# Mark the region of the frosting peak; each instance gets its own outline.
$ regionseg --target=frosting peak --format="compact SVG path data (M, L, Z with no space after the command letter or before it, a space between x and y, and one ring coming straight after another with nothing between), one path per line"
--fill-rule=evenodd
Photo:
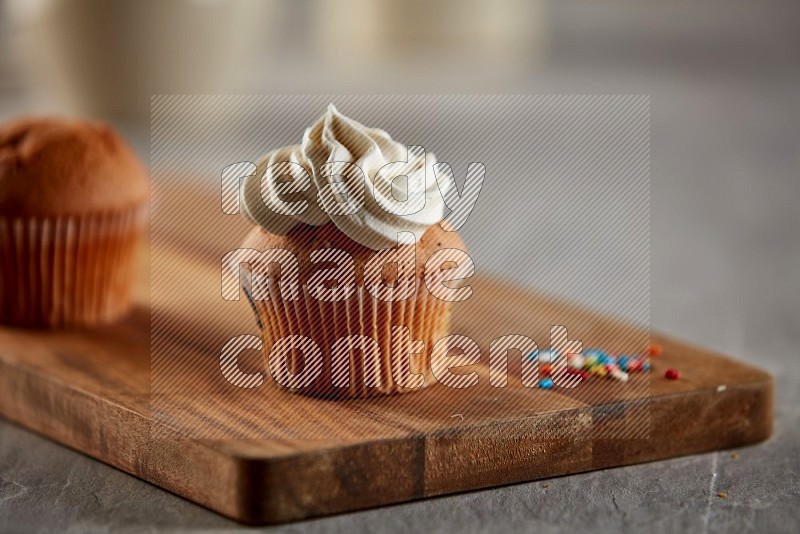
M284 234L300 224L320 225L332 222L344 233L361 244L375 250L388 248L398 244L398 233L409 232L419 240L428 227L439 222L444 216L443 192L439 191L433 170L436 159L433 154L426 154L422 147L409 147L395 141L383 130L367 127L341 114L331 103L325 114L304 132L302 144L280 148L267 154L258 162L256 174L245 179L242 198L243 214L254 223L275 234ZM409 236L400 235L400 243L413 243Z

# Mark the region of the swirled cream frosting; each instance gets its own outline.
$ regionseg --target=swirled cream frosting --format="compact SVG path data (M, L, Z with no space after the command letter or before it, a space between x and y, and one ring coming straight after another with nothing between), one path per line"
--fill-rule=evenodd
M352 239L374 250L389 248L399 243L410 244L421 238L426 229L443 218L445 205L433 171L437 158L420 147L411 148L394 140L383 130L367 127L341 114L331 103L325 114L304 133L302 144L283 147L268 153L257 163L257 173L244 179L242 199L242 212L246 218L273 234L285 234L298 225L305 224L317 226L331 222Z

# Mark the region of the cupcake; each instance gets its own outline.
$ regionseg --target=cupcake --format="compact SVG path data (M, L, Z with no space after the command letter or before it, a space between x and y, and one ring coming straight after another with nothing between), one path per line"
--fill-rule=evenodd
M51 118L24 118L0 126L0 323L33 327L51 327L67 325L91 325L110 322L120 318L129 309L134 270L134 257L145 226L149 184L146 170L125 142L107 125L97 122Z
M425 283L426 262L438 251L465 250L458 233L443 228L444 202L432 168L436 161L434 155L396 142L383 130L368 128L342 115L331 105L323 116L305 132L302 144L276 149L259 160L257 173L244 180L241 193L242 214L256 226L247 236L239 252L249 252L251 275L244 284L261 328L264 351L273 378L293 392L333 398L358 398L414 391L433 382L429 357L435 344L448 334L451 303L432 295ZM310 379L298 384L286 379L299 374ZM263 252L281 251L264 261ZM275 258L286 260L276 269Z

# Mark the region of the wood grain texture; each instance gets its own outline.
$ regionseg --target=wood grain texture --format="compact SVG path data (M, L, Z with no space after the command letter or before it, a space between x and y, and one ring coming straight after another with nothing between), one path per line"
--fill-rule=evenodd
M751 367L655 334L652 340L664 346L664 355L653 361L653 372L626 383L597 379L571 390L540 390L521 386L517 366L510 359L508 388L491 388L485 365L476 366L480 384L468 390L455 390L436 384L412 395L336 402L285 393L268 381L254 390L226 387L217 363L221 339L255 328L247 305L207 299L198 280L218 280L218 266L201 258L197 248L205 247L212 257L219 251L212 234L188 248L176 225L174 246L162 243L143 253L136 309L120 324L91 330L40 331L0 327L0 413L8 419L237 520L250 523L276 523L498 485L744 445L766 439L772 430L773 388L771 376ZM564 324L587 346L627 351L641 342L643 332L591 312L489 278L474 279L475 298L454 309L453 331L476 339L486 360L488 343L497 336L512 333L527 334L545 347L550 324ZM174 335L159 348L184 375L173 387L152 369L148 266L151 254L181 274L170 286L176 298L166 299L161 317ZM663 378L666 367L680 368L682 379L674 382ZM253 355L239 364L254 371L264 365Z

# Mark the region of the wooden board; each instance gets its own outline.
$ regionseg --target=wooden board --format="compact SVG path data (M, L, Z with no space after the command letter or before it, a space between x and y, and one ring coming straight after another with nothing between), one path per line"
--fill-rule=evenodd
M664 354L653 362L653 372L626 383L597 379L571 390L523 388L511 363L508 388L492 388L485 367L479 365L479 386L457 391L437 384L409 395L338 403L280 392L269 380L259 389L225 388L218 364L219 340L255 328L245 302L238 306L202 295L197 279L218 280L217 266L200 258L196 248L158 246L150 254L184 275L169 285L175 296L161 303L173 336L158 348L189 377L167 390L151 364L151 333L147 255L143 255L137 307L123 323L98 329L43 332L0 327L0 414L41 434L237 520L252 523L282 522L474 489L739 446L766 439L772 430L773 382L766 372L655 334L652 340L664 346ZM641 341L642 332L588 311L487 278L474 279L475 297L455 310L453 330L478 340L485 358L489 340L508 333L527 334L545 346L549 324L565 324L585 345L620 350ZM681 370L682 380L665 380L662 372L670 366ZM260 369L258 357L240 363L246 369ZM202 244L215 253L209 237Z

